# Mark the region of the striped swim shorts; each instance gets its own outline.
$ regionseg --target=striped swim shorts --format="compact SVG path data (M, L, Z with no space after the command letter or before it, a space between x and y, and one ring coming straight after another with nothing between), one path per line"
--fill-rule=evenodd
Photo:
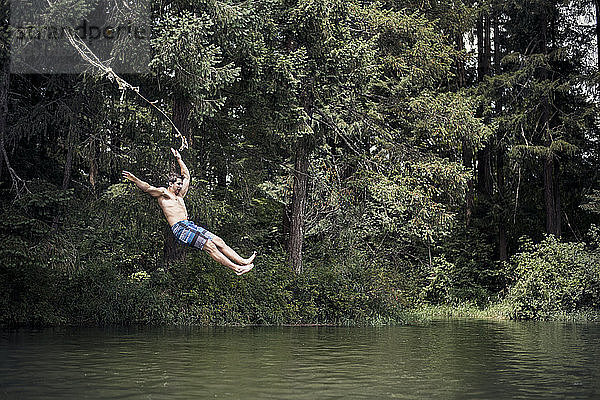
M200 249L202 250L207 240L212 239L214 235L204 228L197 226L194 222L187 220L183 220L174 224L171 228L178 242L182 244Z

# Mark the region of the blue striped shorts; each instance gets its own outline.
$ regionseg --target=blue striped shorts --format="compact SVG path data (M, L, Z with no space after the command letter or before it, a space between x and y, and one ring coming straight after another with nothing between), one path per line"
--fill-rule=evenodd
M208 239L212 239L214 235L204 228L197 226L194 222L187 220L176 222L171 228L173 233L179 243L199 249L203 249L204 246Z

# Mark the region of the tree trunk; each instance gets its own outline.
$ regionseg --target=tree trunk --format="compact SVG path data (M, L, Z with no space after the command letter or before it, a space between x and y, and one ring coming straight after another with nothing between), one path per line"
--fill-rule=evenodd
M189 117L191 109L191 103L188 99L181 96L175 96L173 100L173 111L172 118L173 122L177 128L186 139L188 144L191 148L192 140L190 130ZM173 234L169 225L167 224L164 231L163 261L166 268L171 263L185 260L186 252L186 248L178 244ZM179 165L173 162L172 169L179 173Z
M288 263L293 271L297 274L303 273L302 252L304 233L304 218L307 194L309 157L310 152L309 147L309 135L305 135L298 139L296 143L296 152L295 165L293 174L294 178L290 225L290 230L288 246Z
M72 163L74 146L73 141L73 132L74 128L71 122L68 129L67 140L67 151L64 169L63 175L63 179L61 188L64 192L68 189L71 179L72 169ZM61 209L54 217L52 226L52 230L57 231L59 226L60 219L63 212Z
M496 146L495 150L496 156L496 171L497 183L498 199L500 207L500 211L498 217L498 254L500 262L508 260L508 254L506 230L506 225L504 217L504 167L504 160L505 154L502 142L502 132L499 131L496 140ZM498 11L495 11L492 22L493 26L494 42L493 62L495 75L501 74L501 55L499 30ZM496 99L495 108L495 112L496 116L501 116L503 109L503 100L501 96Z
M489 14L482 11L479 15L476 25L478 60L478 81L482 82L485 76L489 74L491 58L491 30Z
M500 202L501 210L498 216L498 253L500 261L506 261L508 258L507 242L506 231L506 227L503 210L504 206L503 198L504 188L504 156L503 151L499 150L497 156L497 172L498 190Z
M484 34L484 76L490 74L491 66L491 18L489 12L487 12L484 17L484 24L483 22Z
M466 82L465 63L463 59L457 59L456 65L457 71L457 86L459 90L464 87ZM461 33L457 35L457 50L460 52L465 49L463 35Z
M478 49L478 81L483 82L485 78L490 72L491 53L490 30L490 20L489 15L482 12L478 18L477 27ZM477 152L477 169L478 173L477 186L478 191L487 199L491 196L493 185L491 166L491 154L490 145L488 142L483 149Z
M10 82L10 73L8 69L8 60L0 60L1 65L0 76L0 150L3 162L0 162L0 175L5 166L8 171L10 176L13 180L13 185L15 185L13 174L11 174L11 170L12 170L6 149L6 144L7 122L6 120L8 112L8 89Z
M483 67L484 69L484 48L483 17L483 13L480 11L476 24L477 51L477 81L482 83L484 74Z
M477 152L477 163L478 173L477 186L479 193L483 194L487 198L492 195L493 187L493 181L491 167L491 156L490 145L488 142L483 149Z
M546 214L546 233L561 236L560 196L559 195L558 180L556 176L556 162L552 154L548 154L544 161L544 191Z
M6 148L7 120L8 110L8 91L10 83L10 79L9 62L8 58L0 57L0 100L0 149L3 162L0 162L0 173L5 165L10 174L11 167Z
M473 178L471 177L467 180L466 191L465 220L465 223L468 227L470 224L472 216L474 203L474 185ZM462 151L463 166L470 171L474 171L473 164L473 151L471 147L464 140L463 144Z
M94 192L96 192L96 180L99 174L99 169L97 159L98 146L96 141L92 136L90 144L90 151L88 160L89 162L89 180L91 185Z
M5 0L0 0L0 154L0 181L1 183L2 172L5 166L12 178L10 163L6 149L7 120L8 110L8 93L10 82L10 72L9 45L8 38L9 16L9 5Z
M291 214L291 204L284 204L281 209L282 219L282 238L281 245L289 247L289 239L291 220L290 216Z
M65 163L63 175L62 188L63 191L68 189L70 185L72 173L73 155L74 151L76 134L78 128L75 124L75 127L72 118L69 124L67 135L67 150ZM79 114L79 104L73 104L73 109L76 114Z
M473 186L474 188L473 178L469 178L467 182L466 193L465 216L465 224L469 226L472 214L474 201L474 193ZM467 140L463 140L462 151L462 157L463 165L468 171L473 171L473 151ZM465 78L465 65L464 61L459 59L457 62L457 87L459 90L464 87L466 83ZM464 50L464 42L462 34L457 34L457 50L460 51Z
M62 190L67 190L70 184L72 171L73 149L73 145L71 137L70 138L71 134L70 134L65 164L63 178L62 186Z
M558 178L556 158L550 149L553 141L551 133L551 123L550 119L551 111L551 103L550 94L543 97L542 104L541 125L543 130L544 144L548 147L547 154L544 160L543 168L544 182L544 192L546 216L546 233L561 237L560 192ZM548 17L545 13L542 23L541 30L541 49L544 55L548 56L548 26L549 24ZM547 78L547 72L544 68L541 73L541 81L544 82Z
M594 3L595 3L596 23L596 27L597 47L597 67L599 71L600 69L600 0L595 0Z

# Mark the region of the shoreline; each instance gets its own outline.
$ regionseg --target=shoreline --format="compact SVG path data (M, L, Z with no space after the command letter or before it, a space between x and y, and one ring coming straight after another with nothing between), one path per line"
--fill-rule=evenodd
M161 323L147 323L131 321L130 323L100 324L60 322L56 323L34 323L0 324L0 330L29 329L75 328L139 327L157 328L161 327L196 328L234 328L287 327L298 328L377 327L411 325L439 321L462 320L478 320L522 322L588 323L600 323L600 310L583 310L571 312L556 312L539 319L516 319L510 317L508 308L504 304L500 303L483 308L468 304L454 305L425 305L400 311L397 317L379 317L357 321L317 322L287 322L275 324L245 323L241 322L204 324L167 322Z

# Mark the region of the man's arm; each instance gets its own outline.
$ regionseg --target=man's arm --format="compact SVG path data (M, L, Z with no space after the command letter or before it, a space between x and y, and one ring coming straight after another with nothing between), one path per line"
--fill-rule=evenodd
M123 177L135 183L138 188L156 198L160 197L165 195L166 188L157 188L153 186L148 183L143 181L136 177L131 173L127 171L123 171Z
M183 184L180 193L181 197L185 196L189 188L191 177L189 170L183 161L181 156L177 150L170 148L173 154L177 160L181 170L181 174L183 178Z

